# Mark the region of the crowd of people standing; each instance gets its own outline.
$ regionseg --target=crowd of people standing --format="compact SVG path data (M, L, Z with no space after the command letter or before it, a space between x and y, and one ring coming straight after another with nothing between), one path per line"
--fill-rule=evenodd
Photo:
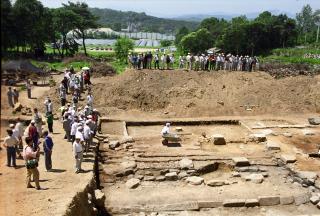
M191 70L198 71L211 71L216 70L239 71L253 71L258 70L259 66L259 61L257 57L246 56L242 56L229 54L225 55L224 53L210 54L200 54L194 55L189 53L185 56L180 56L176 60L174 54L168 54L156 52L155 55L149 52L144 54L129 54L128 57L129 67L136 69L160 69L164 70L165 69L169 70L174 68L175 63L177 63L179 69Z

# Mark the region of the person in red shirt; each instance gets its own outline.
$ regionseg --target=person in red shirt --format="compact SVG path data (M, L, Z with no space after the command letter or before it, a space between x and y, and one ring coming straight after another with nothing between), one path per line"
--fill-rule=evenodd
M36 129L34 120L32 120L30 125L29 128L28 136L32 139L33 143L33 150L36 151L38 149L39 135L37 131L37 127Z

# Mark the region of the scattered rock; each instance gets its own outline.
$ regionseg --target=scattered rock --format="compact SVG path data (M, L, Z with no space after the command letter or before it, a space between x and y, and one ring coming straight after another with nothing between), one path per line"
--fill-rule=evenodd
M314 185L315 182L317 178L318 177L316 172L308 171L298 171L297 174L297 176L303 180L303 183L310 185Z
M222 202L218 201L198 201L199 208L217 208L222 206L223 204Z
M232 158L232 159L235 164L235 166L249 166L250 164L250 163L247 158L243 157L236 157Z
M320 125L320 117L311 117L313 118L308 118L309 124L314 125Z
M178 174L179 179L182 179L189 176L187 173L188 172L183 171Z
M173 181L174 181L178 180L178 176L176 172L172 172L165 174L165 176L166 180Z
M20 102L19 102L15 104L14 107L13 111L16 112L20 112L23 107L22 106Z
M194 166L193 162L191 162L193 161L187 158L184 158L180 161L179 162L180 168L182 169L186 169L193 168Z
M137 188L140 184L140 180L135 178L131 178L133 179L129 179L126 183L126 186L130 189L132 189Z
M182 127L177 127L174 129L178 132L182 132L183 131Z
M315 132L311 130L305 129L303 130L302 131L303 135L307 136L311 136L315 135Z
M210 180L206 182L206 185L213 187L221 186L225 185L225 181L223 180Z
M189 176L186 180L187 182L193 185L199 185L203 183L204 179L202 177L192 176L190 178Z
M126 136L122 139L121 139L120 143L119 141L120 144L131 143L135 142L134 138L130 136Z
M211 137L214 145L226 145L226 142L224 136L220 134L215 134Z
M166 170L162 170L160 171L160 175L166 175L164 174L169 173L169 171L167 168Z
M284 135L283 136L290 138L293 136L292 133L286 132L282 134Z
M149 176L153 176L154 174L153 173L149 171L145 171L144 175Z
M292 163L296 162L296 158L295 155L292 155L282 154L280 158L283 162L287 164L288 163Z
M245 177L246 181L250 181L254 183L259 184L263 182L264 178L262 174L252 174L250 175Z
M218 169L219 164L216 162L211 162L203 165L199 165L201 166L197 167L197 171L196 172L201 175L204 174L212 172ZM188 171L186 172L189 174L191 174Z
M134 177L140 180L143 180L144 176L142 175L137 175Z
M232 177L241 177L241 174L238 172L232 172L231 176L232 174Z
M118 147L120 146L120 142L118 141L110 141L109 146L110 149L114 150Z
M280 197L276 196L262 196L258 197L258 198L260 206L271 206L280 204Z
M318 203L319 203L320 199L320 197L318 195L314 195L310 198L310 202L315 205Z
M255 142L263 142L267 141L267 138L265 134L252 134L249 136L249 140Z
M99 207L104 207L106 197L104 193L101 190L97 189L94 192L95 200L95 204Z
M266 136L273 134L273 131L270 129L265 129L264 131L263 129L261 133L265 135Z
M270 150L280 150L280 145L277 143L270 141L268 141L267 144L267 149Z

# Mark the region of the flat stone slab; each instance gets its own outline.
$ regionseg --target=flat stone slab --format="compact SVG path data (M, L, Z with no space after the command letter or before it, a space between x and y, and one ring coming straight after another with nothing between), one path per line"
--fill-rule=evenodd
M225 185L225 181L223 180L208 180L210 181L206 181L206 185L213 187L221 186Z
M252 207L259 206L260 205L258 199L247 199L245 202L245 207Z
M271 206L280 204L280 197L276 196L262 196L258 197L258 198L260 206Z
M294 196L296 206L297 205L299 205L307 203L310 201L310 197L306 192L305 194L301 194Z
M192 177L188 177L186 180L189 184L196 185L201 185L204 181L205 180L201 177L195 176L190 176Z
M307 136L311 136L315 135L315 132L311 130L305 129L303 130L302 131L303 135Z
M224 136L220 134L213 134L211 138L214 145L226 145L226 142Z
M173 181L174 181L178 180L178 176L176 172L172 172L165 174L165 176L166 180Z
M267 144L267 149L270 150L280 150L280 145L278 143L270 141L268 141Z
M297 174L298 177L304 180L304 182L311 185L315 183L315 182L318 177L317 173L316 172L308 171L298 171Z
M181 169L189 169L194 167L193 161L187 158L183 158L183 159L179 161L179 165Z
M137 188L140 184L140 180L139 179L131 178L133 179L129 179L126 183L126 186L130 189L132 189Z
M250 140L256 142L263 142L267 141L267 138L265 134L261 134L257 133L259 134L251 134L249 137Z
M126 169L131 169L129 168L133 169L137 167L137 165L135 161L124 161L126 162L122 162L121 165L122 167Z
M156 176L156 181L165 181L166 179L166 177L164 176L158 176L157 178Z
M289 205L294 203L294 197L292 196L284 196L280 197L280 204L283 205Z
M254 183L259 184L263 182L264 178L265 177L261 174L251 174L245 177L246 182L247 181L250 181Z
M293 134L288 132L284 132L286 133L283 133L283 136L290 138L294 135Z
M287 164L288 163L292 163L296 162L296 156L294 155L282 154L280 157L280 158L283 162Z
M243 157L236 157L232 158L232 159L235 164L235 166L249 166L250 164L249 160L247 158Z
M223 202L223 206L226 207L241 207L245 206L246 200L244 199L227 199Z
M222 206L223 204L223 202L219 201L198 201L199 208L217 208Z

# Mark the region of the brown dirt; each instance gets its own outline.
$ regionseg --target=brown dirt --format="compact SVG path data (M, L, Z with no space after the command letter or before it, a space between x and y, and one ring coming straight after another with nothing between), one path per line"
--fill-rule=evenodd
M176 116L192 117L197 116L238 115L296 113L320 112L320 90L320 76L312 77L301 76L284 78L280 80L276 80L266 73L262 72L254 72L250 73L242 72L195 72L173 71L141 71L129 70L119 76L104 78L106 81L96 84L93 88L94 95L97 106L105 112L112 108L128 111L134 109L147 112L160 111L167 111L172 113ZM247 111L244 106L248 105L253 106L252 111Z

